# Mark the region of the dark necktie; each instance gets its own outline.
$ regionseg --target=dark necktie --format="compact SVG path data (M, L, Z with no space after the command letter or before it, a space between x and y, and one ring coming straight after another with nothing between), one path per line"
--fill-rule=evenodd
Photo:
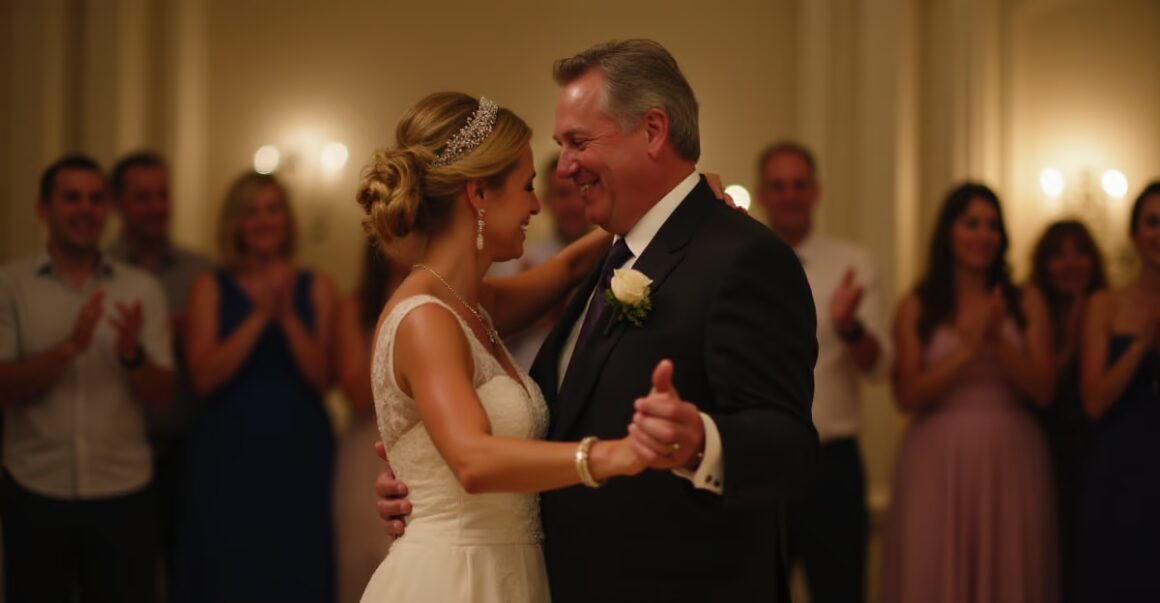
M598 281L593 292L588 311L582 324L574 350L579 350L594 329L596 324L606 308L605 292L609 289L614 270L620 267L634 255L627 245L622 236L615 243L606 255Z

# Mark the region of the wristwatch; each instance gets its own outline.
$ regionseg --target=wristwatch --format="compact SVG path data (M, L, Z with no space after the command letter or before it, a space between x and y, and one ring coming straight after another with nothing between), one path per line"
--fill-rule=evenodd
M864 337L865 333L864 327L860 320L855 319L854 323L850 329L845 331L839 330L837 332L839 339L846 344L851 344L856 343Z
M119 356L118 354L118 359L122 367L128 370L132 370L138 368L143 365L145 358L145 353L143 347L140 343L137 343L134 349L133 356L127 359Z

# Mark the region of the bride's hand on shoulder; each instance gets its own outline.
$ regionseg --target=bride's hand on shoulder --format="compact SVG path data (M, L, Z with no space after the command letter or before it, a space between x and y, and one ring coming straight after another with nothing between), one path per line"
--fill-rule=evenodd
M718 200L724 203L729 207L744 213L748 214L748 210L737 203L730 194L726 192L720 174L709 172L703 173L707 183Z

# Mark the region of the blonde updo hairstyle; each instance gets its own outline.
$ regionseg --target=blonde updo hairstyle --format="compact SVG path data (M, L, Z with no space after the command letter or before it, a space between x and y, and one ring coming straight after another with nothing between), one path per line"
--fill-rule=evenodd
M523 120L506 108L499 108L491 131L479 146L447 165L436 167L431 166L449 140L466 125L471 116L480 106L479 100L463 93L443 92L429 95L410 108L401 118L396 129L396 147L377 150L363 172L356 198L366 214L362 224L385 252L397 257L404 254L399 249L416 236L426 238L440 230L452 214L454 201L469 180L483 179L488 188L499 188L512 170L531 139L531 130Z

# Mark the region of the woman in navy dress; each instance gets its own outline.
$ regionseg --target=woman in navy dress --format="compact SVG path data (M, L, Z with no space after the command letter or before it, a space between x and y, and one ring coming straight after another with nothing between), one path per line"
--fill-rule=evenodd
M295 267L291 262L294 245L294 222L283 187L272 176L249 173L234 183L223 206L217 237L225 268L196 281L190 295L186 350L193 387L203 398L192 434L176 595L178 601L226 601L331 602L334 597L334 552L331 501L334 437L321 397L331 381L325 350L329 349L334 288L328 278Z
M1030 289L1043 298L1048 308L1053 342L1053 362L1056 373L1055 395L1050 405L1038 412L1049 446L1055 478L1063 602L1075 601L1076 551L1076 535L1079 523L1078 508L1083 490L1082 477L1094 426L1083 409L1080 394L1079 350L1084 317L1092 295L1108 288L1102 254L1090 231L1078 220L1062 220L1050 224L1034 247Z
M1081 507L1078 591L1080 601L1160 601L1160 580L1155 573L1160 564L1160 332L1160 182L1152 182L1133 204L1130 223L1131 239L1140 260L1139 277L1120 290L1094 295L1085 325L1082 365L1082 392L1085 411L1097 422Z

